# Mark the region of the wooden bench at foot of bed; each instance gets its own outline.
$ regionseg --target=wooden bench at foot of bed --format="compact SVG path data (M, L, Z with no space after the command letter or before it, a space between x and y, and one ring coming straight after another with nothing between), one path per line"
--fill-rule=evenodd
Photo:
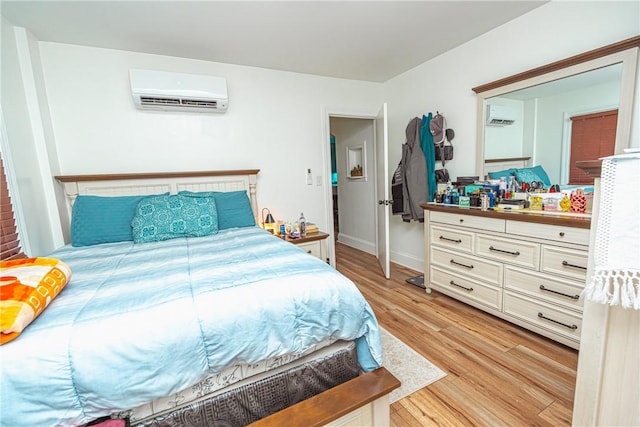
M399 380L383 367L382 367L353 379L253 423L249 427L309 427L354 425L361 426L390 426L389 393L401 385Z

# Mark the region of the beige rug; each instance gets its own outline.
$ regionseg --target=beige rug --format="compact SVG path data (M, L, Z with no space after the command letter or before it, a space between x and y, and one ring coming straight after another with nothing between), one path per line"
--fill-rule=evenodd
M383 328L380 328L383 350L384 359L383 366L401 381L401 387L393 391L390 396L391 403L401 399L406 396L446 376L446 373Z

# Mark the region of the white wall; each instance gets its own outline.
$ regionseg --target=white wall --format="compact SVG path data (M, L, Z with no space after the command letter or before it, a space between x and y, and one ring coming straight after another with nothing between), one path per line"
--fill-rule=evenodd
M381 103L382 84L322 77L180 58L46 42L40 42L40 50L62 174L81 174L259 168L258 185L258 200L260 207L269 207L276 219L297 219L302 210L307 219L326 231L325 189L331 178L324 173L325 156L328 152L328 141L323 140L323 116L325 107L336 105L350 109L369 110ZM131 97L128 72L130 68L136 68L212 75L227 78L230 103L226 114L203 114L143 111L135 109ZM306 171L309 167L313 171L313 186L306 185ZM317 185L318 175L324 184Z
M412 117L439 110L447 119L448 126L455 130L455 158L446 164L452 177L475 175L476 117L476 97L471 88L640 34L640 2L597 2L579 1L573 2L553 1L479 37L386 82L384 87L385 99L389 104L390 165L397 164L401 156L400 146L404 140L404 129ZM406 224L396 217L391 218L391 259L422 270L424 253L422 224ZM632 145L638 145L638 85L636 81L636 91ZM455 22L450 29L455 32Z
M376 249L375 184L375 162L374 157L375 149L373 141L374 137L374 121L369 119L340 118L332 117L330 122L331 132L336 138L337 165L338 175L339 241L370 253L375 253ZM365 148L366 160L366 179L347 179L347 147L356 147L362 144Z

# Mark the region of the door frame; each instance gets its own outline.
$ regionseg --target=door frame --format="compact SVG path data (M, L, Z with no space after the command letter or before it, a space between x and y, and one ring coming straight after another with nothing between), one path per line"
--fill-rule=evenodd
M322 136L321 141L322 145L325 192L324 194L325 220L329 231L334 229L333 212L333 203L331 179L330 127L330 117L371 120L375 122L378 112L377 110L356 110L337 107L324 107L322 113ZM335 269L336 264L335 249L336 240L333 232L331 231L328 238L327 247L329 262ZM377 172L375 155L376 143L376 138L374 138L374 163L370 177L375 180L377 177ZM377 232L375 237L376 247L376 252L378 247ZM374 180L374 190L377 195L377 184ZM376 214L376 224L378 219Z

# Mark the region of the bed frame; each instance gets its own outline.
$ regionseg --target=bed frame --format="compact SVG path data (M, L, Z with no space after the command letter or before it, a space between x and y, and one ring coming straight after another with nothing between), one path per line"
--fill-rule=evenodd
M494 172L501 171L506 169L515 168L524 168L530 166L530 157L515 157L511 158L507 158L485 159L484 164L484 177L490 172Z
M258 169L244 170L209 171L187 172L153 173L123 174L74 175L58 176L54 177L63 185L67 200L68 215L70 219L73 203L78 195L117 196L159 194L168 192L173 195L181 191L191 191L195 192L208 191L230 191L247 190L254 216L258 218L258 208L256 188Z
M390 412L389 393L400 386L400 382L383 367L376 370L362 375L256 422L252 425L265 427L285 425L307 427L329 425L390 426ZM259 169L245 170L123 174L78 175L55 176L56 180L62 184L66 195L69 218L71 217L73 203L78 195L118 196L168 193L175 194L180 191L230 191L247 190L254 215L258 219L258 208L256 186Z

